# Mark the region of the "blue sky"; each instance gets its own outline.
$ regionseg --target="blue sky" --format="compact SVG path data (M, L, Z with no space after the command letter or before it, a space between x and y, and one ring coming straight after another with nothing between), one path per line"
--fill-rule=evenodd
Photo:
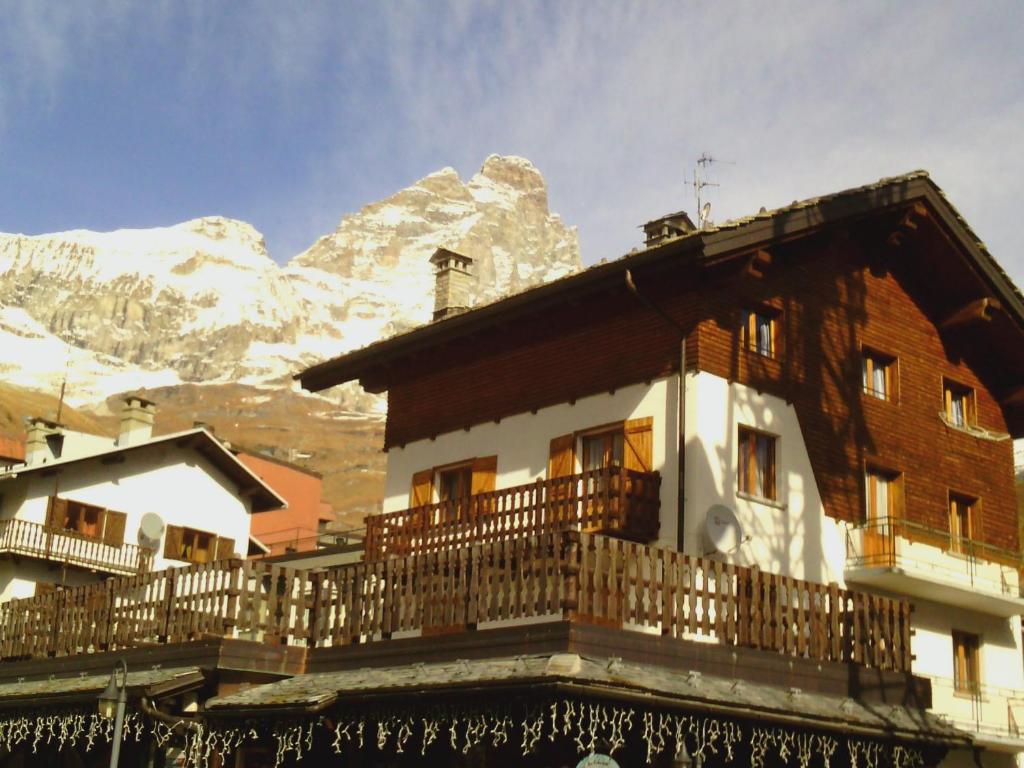
M335 227L339 217L447 165L471 176L490 152L531 158L548 180L552 208L578 228L585 263L615 257L641 242L636 225L668 210L695 207L685 180L703 150L730 162L716 165L712 218L724 219L922 167L928 169L1019 284L1024 282L1024 238L1017 223L1024 193L1024 54L1017 38L1024 27L1024 3L666 3L644 2L316 3L93 0L73 3L38 0L0 0L0 231L28 233L163 225L214 213L247 220L265 234L273 258L283 262Z

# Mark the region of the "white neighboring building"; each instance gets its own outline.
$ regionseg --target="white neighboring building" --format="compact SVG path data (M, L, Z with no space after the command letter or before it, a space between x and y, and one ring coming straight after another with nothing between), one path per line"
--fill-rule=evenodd
M81 584L111 574L125 574L246 555L251 514L284 506L286 502L203 427L153 438L154 405L137 397L126 399L117 440L72 431L37 418L29 426L25 463L0 471L0 601L31 596L59 584ZM148 539L140 529L144 515L152 528L157 537Z

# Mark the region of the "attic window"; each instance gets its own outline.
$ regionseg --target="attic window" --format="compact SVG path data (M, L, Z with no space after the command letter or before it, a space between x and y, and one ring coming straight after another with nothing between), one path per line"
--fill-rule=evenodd
M778 311L763 308L746 310L742 313L741 338L743 347L749 351L767 357L775 357L778 317Z
M969 387L958 384L948 379L943 379L945 415L948 422L952 426L964 428L975 426L976 422L976 414L974 390Z
M896 358L864 347L862 354L862 382L863 392L878 399L892 401L896 399Z

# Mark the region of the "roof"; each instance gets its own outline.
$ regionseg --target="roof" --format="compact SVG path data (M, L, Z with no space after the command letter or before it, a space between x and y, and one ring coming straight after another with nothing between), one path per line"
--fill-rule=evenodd
M0 707L15 706L26 706L29 700L32 705L55 704L96 697L105 689L110 678L110 671L98 675L54 676L41 680L31 680L0 684ZM145 670L129 670L127 678L127 688L130 696L157 696L174 694L197 687L205 680L204 675L198 667L185 667L162 669L158 667Z
M0 462L5 459L19 462L24 461L25 451L24 441L13 437L5 435L0 435Z
M1016 323L1024 330L1024 296L940 189L922 169L839 192L795 202L790 205L697 230L514 295L405 332L310 367L295 376L307 390L316 391L361 377L368 369L391 361L430 343L436 343L464 335L489 322L505 322L522 313L533 312L571 297L622 281L624 270L661 263L713 260L846 219L856 218L919 200L927 200Z
M307 674L209 699L206 704L208 714L251 713L256 710L320 708L372 695L400 694L410 698L416 694L509 686L571 685L595 695L639 694L671 701L679 706L707 712L718 711L738 717L797 719L812 727L960 743L968 742L968 737L934 715L918 709L889 704L871 705L840 697L675 670L616 659L594 659L572 653L558 653L484 660L465 660Z
M252 499L252 512L259 512L286 507L288 503L254 472L247 467L229 450L204 428L196 428L189 430L158 436L137 444L122 446L116 446L89 454L27 465L23 464L12 466L7 471L0 470L0 481L12 479L32 473L104 459L119 455L144 451L157 446L172 444L184 449L194 449L239 486L240 492L249 494Z

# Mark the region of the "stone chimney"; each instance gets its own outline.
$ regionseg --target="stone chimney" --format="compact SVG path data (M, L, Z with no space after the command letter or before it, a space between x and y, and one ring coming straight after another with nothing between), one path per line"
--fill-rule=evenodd
M25 450L25 464L36 464L60 458L63 450L64 436L64 425L38 417L29 420L27 428L27 436Z
M120 427L117 445L122 447L141 443L151 439L155 419L156 407L154 403L137 396L130 396L125 398L121 413Z
M679 211L648 222L642 225L645 235L645 246L649 248L660 244L666 241L694 232L696 227L684 211Z
M470 307L475 281L470 270L474 259L443 248L438 248L429 260L436 266L434 322L466 311Z

